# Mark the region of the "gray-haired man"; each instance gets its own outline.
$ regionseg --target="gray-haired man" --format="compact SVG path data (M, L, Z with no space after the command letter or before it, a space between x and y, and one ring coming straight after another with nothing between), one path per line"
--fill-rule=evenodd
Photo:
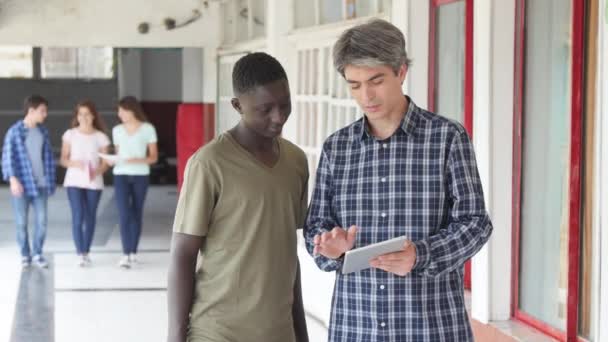
M369 269L346 275L337 272L329 334L329 341L472 341L473 337L464 303L463 282L463 264L477 252L490 237L492 226L486 210L472 145L464 128L459 124L418 107L400 90L409 68L404 36L395 26L383 20L374 20L345 31L335 45L333 51L334 65L349 84L351 94L365 114L363 118L331 135L323 144L313 197L304 232L308 250L314 257L317 264L323 271L340 271L345 251L405 235L411 240L399 252L383 255L371 261Z

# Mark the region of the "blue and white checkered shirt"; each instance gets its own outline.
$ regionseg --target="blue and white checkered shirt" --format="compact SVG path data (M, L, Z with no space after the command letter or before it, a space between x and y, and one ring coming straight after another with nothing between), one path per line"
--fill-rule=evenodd
M345 275L337 272L333 297L329 336L331 342L419 341L472 341L473 337L465 307L463 283L463 264L479 250L490 237L492 225L486 210L472 144L464 128L459 124L419 108L411 101L400 128L392 136L382 141L375 138L368 132L365 119L361 119L331 135L324 144L317 173L316 184L304 231L308 251L312 254L314 236L338 226L345 228L354 225L359 227L355 248L405 235L413 241L417 250L417 260L410 274L402 277L377 269L369 269ZM320 269L328 271L340 271L343 259L332 260L319 255L314 258Z
M20 181L23 186L25 194L29 197L37 197L40 191L33 173L32 166L28 153L25 142L27 135L27 128L21 119L7 130L2 149L2 172L4 181L8 181L10 177L15 177ZM41 157L43 161L44 171L46 184L44 190L47 195L53 195L56 186L55 183L56 165L53 157L48 130L42 125L37 126L43 136L43 148Z

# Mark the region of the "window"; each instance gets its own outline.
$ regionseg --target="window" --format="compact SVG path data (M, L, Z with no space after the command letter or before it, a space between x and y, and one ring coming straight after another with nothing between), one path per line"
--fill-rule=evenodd
M429 54L430 58L429 73L429 109L434 112L460 122L472 137L473 101L473 46L472 42L473 30L473 4L471 0L430 0L430 25ZM471 264L469 260L465 265L464 283L466 289L471 289Z
M231 99L233 98L232 79L232 70L237 60L245 55L244 52L243 54L229 55L220 57L218 65L218 91L217 122L216 136L232 128L239 122L240 118L239 114L232 108Z
M33 50L31 46L2 46L0 49L0 78L29 78L33 77Z
M221 8L222 15L224 19L222 24L223 34L222 41L224 45L228 45L253 39L266 37L266 0L230 0L222 3Z
M334 23L356 18L367 17L382 14L390 7L390 0L315 0L313 1L294 1L294 20L296 28L301 28Z
M75 48L54 47L36 48L29 46L5 46L0 48L0 77L6 78L63 79L110 79L115 77L114 49L109 47L97 47Z
M51 47L41 49L40 69L42 78L57 78L80 79L109 79L114 77L114 56L112 48L102 47L72 48Z
M287 137L302 148L308 157L310 172L309 188L311 191L315 183L316 170L323 142L330 134L360 118L362 114L356 103L350 96L347 85L342 76L336 72L332 64L331 53L332 43L314 44L310 45L301 45L297 47L297 56L296 63L297 67L296 82L292 88L293 93L292 100L294 105L292 115L287 124L293 128L284 130L288 132L293 132L294 136Z
M515 147L515 168L514 201L519 202L515 207L515 251L516 281L514 285L514 311L516 317L563 341L575 341L578 333L581 206L582 104L583 34L584 2L579 0L518 0L517 51Z

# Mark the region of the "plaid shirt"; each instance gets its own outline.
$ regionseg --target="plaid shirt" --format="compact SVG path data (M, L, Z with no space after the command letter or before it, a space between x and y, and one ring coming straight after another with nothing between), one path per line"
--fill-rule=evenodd
M464 128L459 124L419 108L410 100L410 105L399 129L390 137L381 141L371 136L366 127L366 119L361 119L333 134L324 143L317 173L317 179L304 231L308 251L312 254L314 236L330 230L335 226L346 227L356 224L359 228L355 248L405 235L413 241L417 251L417 260L410 274L402 277L377 269L368 269L346 275L336 272L329 336L329 340L335 342L416 341L472 341L473 337L465 305L463 285L463 264L479 250L489 238L493 227L486 210L472 145ZM319 255L314 258L320 269L327 271L340 271L343 259L332 260Z
M29 197L37 197L40 190L37 185L33 173L32 166L25 143L27 132L27 128L22 120L10 127L6 134L2 150L2 172L4 181L8 181L10 177L16 177L23 185L25 194ZM55 190L55 161L53 157L48 130L41 124L36 127L41 131L44 140L42 154L46 184L45 191L47 195L52 195Z

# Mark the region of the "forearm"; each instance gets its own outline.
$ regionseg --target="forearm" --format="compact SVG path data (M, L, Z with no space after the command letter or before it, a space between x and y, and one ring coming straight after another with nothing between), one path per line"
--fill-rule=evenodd
M168 309L169 315L168 342L185 342L189 323L189 317L191 309L195 284L194 271L196 263L196 258L194 261L184 260L175 256L172 256L169 268L168 281Z
M134 163L151 165L156 163L158 159L150 156L149 157L143 158L133 158L129 160L130 163Z
M80 167L80 162L72 160L62 158L59 163L62 167L67 168L76 167Z
M417 253L416 258L416 262L413 269L414 272L425 276L436 277L452 271L460 267L480 250L490 237L493 228L490 220L487 214L472 217L468 222L454 222L437 234L425 239L418 241L414 241Z
M319 269L326 272L331 272L339 270L342 268L342 258L335 259L331 259L320 254L314 255L314 237L323 233L331 231L333 225L327 222L323 223L317 220L310 219L308 223L305 226L304 231L304 235L306 246L307 251L313 258Z

